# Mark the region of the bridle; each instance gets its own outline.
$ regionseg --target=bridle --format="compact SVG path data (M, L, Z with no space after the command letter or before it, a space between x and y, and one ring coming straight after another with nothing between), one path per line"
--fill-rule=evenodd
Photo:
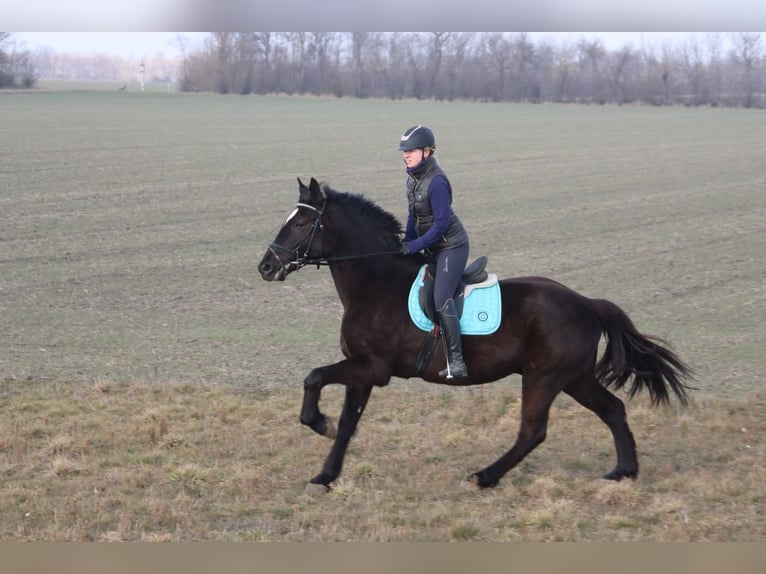
M322 220L327 204L327 197L325 197L321 208L302 202L296 203L296 209L305 208L315 212L316 216L311 229L293 250L273 241L268 248L280 265L279 276L283 277L292 272L300 269L307 265L317 265L317 268L335 262L385 255L399 254L400 250L393 250L343 256L329 257L324 255L314 258L309 258L309 253L318 233L324 230L324 224ZM294 256L294 259L285 263L278 252Z
M280 264L280 268L279 275L283 277L292 272L300 269L306 265L315 263L319 265L323 263L327 264L327 259L321 255L319 259L309 259L308 255L318 232L322 231L324 227L322 219L327 202L327 198L325 197L321 208L302 202L296 203L296 209L305 208L315 212L316 216L310 231L307 234L293 249L288 248L276 242L272 242L269 246L268 249ZM284 263L277 251L295 256L294 260Z

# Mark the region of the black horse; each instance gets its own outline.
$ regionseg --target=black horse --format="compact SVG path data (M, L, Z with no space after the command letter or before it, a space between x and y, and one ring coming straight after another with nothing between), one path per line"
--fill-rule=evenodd
M514 446L492 464L468 477L480 487L491 487L545 439L550 407L561 390L598 415L613 435L617 456L616 467L603 477L612 480L638 476L638 462L634 439L628 425L624 403L606 388L626 388L630 397L647 388L653 404L668 403L671 389L682 403L687 404L687 379L693 374L662 339L641 334L620 307L605 299L590 299L550 279L539 277L501 279L502 320L494 334L462 337L469 377L449 380L438 376L446 361L441 347L435 351L428 365L418 365L426 334L411 321L407 306L408 292L424 260L399 254L402 226L395 217L361 195L336 191L312 178L308 187L299 180L299 201L267 250L258 268L265 281L280 280L307 264L328 264L344 310L341 329L342 361L313 369L305 379L300 422L335 441L320 473L310 480L327 488L341 473L345 453L374 387L385 387L393 376L404 378L419 376L427 382L456 385L475 385L491 382L514 373L522 375L522 399L520 428ZM345 400L337 429L318 407L322 388L330 383L346 385ZM608 342L599 360L597 350L602 333Z

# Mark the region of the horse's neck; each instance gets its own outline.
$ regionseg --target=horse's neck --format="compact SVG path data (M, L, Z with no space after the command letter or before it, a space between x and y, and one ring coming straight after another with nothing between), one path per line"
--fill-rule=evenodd
M413 281L418 268L411 268L391 256L377 256L358 260L351 260L331 264L331 271L336 288L344 308L348 309L356 304L364 305L368 304L370 300L384 296L394 295L393 291L402 290L406 301L407 285Z

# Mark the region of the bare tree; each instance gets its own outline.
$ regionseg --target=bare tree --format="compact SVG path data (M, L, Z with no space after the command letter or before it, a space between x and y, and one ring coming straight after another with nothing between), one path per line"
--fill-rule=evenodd
M761 38L759 33L740 33L733 36L734 45L733 56L735 60L741 67L742 88L744 92L743 101L744 107L749 108L753 106L754 102L754 94L757 82L756 68L760 60L762 51Z
M521 33L516 35L515 39L511 42L512 60L511 66L512 74L512 85L511 98L515 101L537 101L539 98L539 84L536 80L536 71L534 67L535 46L529 39L527 33Z
M260 93L266 93L273 90L272 79L272 58L277 35L271 32L252 32L248 34L250 40L253 53L252 71L253 75L253 91Z
M292 61L294 65L294 69L293 88L300 93L306 93L308 90L308 80L309 66L313 56L313 46L310 41L310 35L306 32L288 32L286 36L290 44L292 51Z
M511 56L511 45L503 33L492 33L485 41L486 48L488 52L488 63L491 77L493 82L488 95L492 100L497 101L505 98L507 93L506 76L509 71Z
M316 52L317 76L317 80L313 91L317 94L328 94L334 91L331 84L332 69L331 68L331 57L334 45L337 43L337 34L333 32L314 32L312 35L312 42Z
M455 32L430 32L429 37L427 55L428 53L428 69L427 88L428 97L435 99L439 98L438 81L441 71L446 49L457 36Z
M0 32L0 88L11 86L14 84L14 78L10 69L10 58L4 48L11 35L9 32Z
M620 104L630 101L632 98L629 93L628 89L628 85L630 78L631 65L634 59L632 46L626 46L611 55L609 69L610 91L610 100Z
M188 56L190 41L189 37L179 33L180 34L176 34L175 41L181 56L179 87L182 91L189 91L193 88L190 80L188 66Z
M352 32L351 37L352 71L353 80L352 91L353 96L359 98L366 98L370 95L369 90L369 79L366 71L365 60L366 46L370 38L371 34L367 32Z
M465 64L468 53L468 48L474 36L473 33L467 32L465 33L454 33L450 38L445 63L444 74L445 86L442 93L445 98L451 101L458 97L466 95L464 86L461 81L461 72Z
M216 64L215 84L217 93L226 94L232 92L233 78L233 58L236 32L213 32L210 37L213 58Z
M557 81L558 74L557 65L559 56L554 46L549 41L543 41L536 49L536 53L534 61L535 64L538 95L538 101L556 101Z
M291 75L290 69L291 63L291 58L289 46L289 41L286 33L277 33L274 39L271 60L271 74L270 91L292 94L294 90L290 79Z
M422 35L414 33L412 34L406 34L402 37L403 45L406 55L406 62L407 68L405 77L406 79L405 90L408 96L418 99L422 99L428 97L427 88L427 80L424 79L428 64L427 43Z
M387 66L385 71L385 75L388 80L389 84L387 96L394 100L403 98L406 94L407 73L406 66L406 62L409 51L409 35L400 32L396 32L389 36L387 44Z
M250 32L241 32L235 34L232 67L233 90L240 94L244 95L252 93L254 86L254 80L255 68L258 50L254 33Z
M686 92L684 95L684 103L697 105L708 103L707 84L705 75L706 71L705 58L702 48L695 37L690 39L680 47L678 60L686 80Z
M591 77L591 81L588 90L590 94L590 99L599 103L605 103L606 99L603 92L602 69L605 63L606 51L601 40L589 41L582 39L577 47L587 63L587 67Z
M18 50L13 46L11 41L13 34L9 32L0 32L0 88L9 87L18 87L29 88L34 87L37 81L36 69L34 59L29 51L22 50Z
M558 102L570 101L572 98L571 89L572 77L576 72L575 64L576 56L576 48L571 46L564 46L559 53L556 65L556 73L555 86L553 94L553 101Z
M344 83L348 92L355 97L364 98L375 96L396 98L394 91L395 76L392 71L393 67L399 69L397 58L399 43L394 39L390 40L387 54L387 43L385 34L378 32L354 32L348 34L348 51L350 59L346 68L347 73L344 79Z
M719 34L709 33L706 38L707 54L707 70L709 101L711 105L716 106L720 104L722 95L722 69L721 38Z

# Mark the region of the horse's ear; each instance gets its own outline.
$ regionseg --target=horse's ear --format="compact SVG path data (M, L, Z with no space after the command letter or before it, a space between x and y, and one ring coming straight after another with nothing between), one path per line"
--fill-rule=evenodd
M299 202L308 202L310 194L309 189L301 180L302 179L298 178L299 188Z
M312 176L309 187L310 192L310 196L317 204L325 198L325 195L318 181Z

